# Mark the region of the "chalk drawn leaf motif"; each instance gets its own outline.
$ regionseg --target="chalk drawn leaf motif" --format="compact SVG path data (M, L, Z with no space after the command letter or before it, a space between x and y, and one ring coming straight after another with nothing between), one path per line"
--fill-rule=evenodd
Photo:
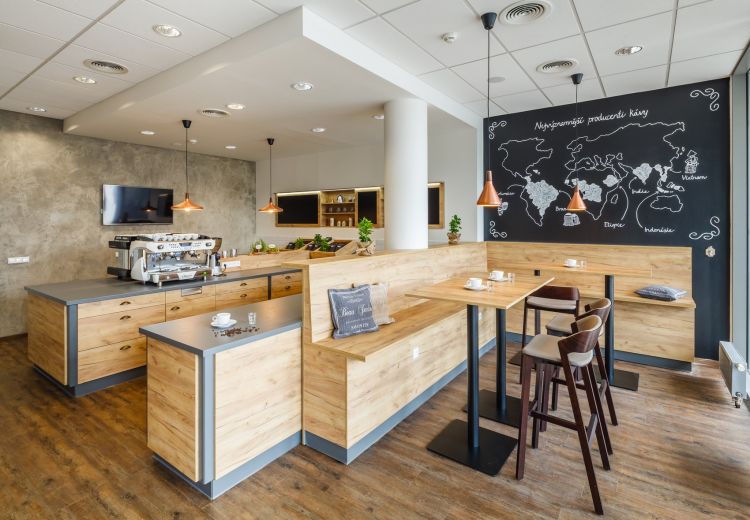
M709 106L709 110L713 112L717 111L720 107L718 100L720 98L720 94L712 88L707 88L703 90L697 89L690 91L690 98L696 98L702 96L708 97L710 101Z
M718 216L712 216L709 220L709 225L715 229L711 230L701 233L693 232L689 233L689 238L693 240L711 240L716 237L720 236L720 230L717 224L721 223Z
M499 127L502 128L506 126L507 122L503 120L501 121L495 121L490 124L488 130L488 135L490 140L494 140L495 137L494 130Z

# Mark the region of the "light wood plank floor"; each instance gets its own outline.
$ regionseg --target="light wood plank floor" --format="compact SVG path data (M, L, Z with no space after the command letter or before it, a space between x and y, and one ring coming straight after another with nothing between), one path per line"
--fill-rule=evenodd
M460 417L465 398L465 373L458 378L348 467L301 445L212 503L154 463L146 446L145 382L142 378L80 399L69 399L33 372L25 356L25 336L0 340L0 428L0 518L39 519L167 518L254 519L304 518L309 519L401 519L582 518L594 516L575 433L550 425L537 450L528 450L525 480L514 480L515 455L496 478L485 476L427 452L424 446L451 419ZM621 426L611 429L615 451L610 472L602 471L598 455L594 457L607 518L746 519L750 511L750 411L732 407L714 362L703 362L690 375L628 364L618 365L641 372L641 391L614 390ZM481 387L493 387L494 350L481 360ZM510 395L519 395L518 368L509 364ZM483 425L515 436L513 429L483 421ZM565 394L561 394L561 414L570 417Z

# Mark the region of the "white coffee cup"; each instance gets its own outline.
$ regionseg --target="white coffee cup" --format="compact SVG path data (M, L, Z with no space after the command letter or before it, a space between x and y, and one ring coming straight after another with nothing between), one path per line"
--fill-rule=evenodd
M494 270L490 272L490 277L496 280L502 280L504 276L504 271Z
M569 258L565 260L564 264L568 267L576 267L577 265L577 260L575 259Z
M479 278L469 278L467 282L467 285L472 288L477 288L481 287L483 281Z
M214 315L212 319L213 322L220 325L228 324L230 322L231 318L231 314L229 313L219 313L215 315Z

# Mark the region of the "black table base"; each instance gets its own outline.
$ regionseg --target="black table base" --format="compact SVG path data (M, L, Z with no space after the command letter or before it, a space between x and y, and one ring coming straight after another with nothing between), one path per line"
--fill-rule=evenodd
M468 437L468 422L461 420L453 420L428 444L427 449L433 452L476 470L491 476L497 475L502 467L513 452L517 444L517 440L499 433L483 428L478 428L479 438L479 447L471 449Z
M637 392L639 387L639 373L615 369L614 372L614 379L611 386ZM597 366L595 366L595 375L598 384L602 380Z
M497 405L497 392L489 390L480 390L479 395L479 413L480 417L517 428L520 426L521 408L521 399L511 396L506 396L506 407L503 414ZM464 411L467 411L467 407L464 407Z

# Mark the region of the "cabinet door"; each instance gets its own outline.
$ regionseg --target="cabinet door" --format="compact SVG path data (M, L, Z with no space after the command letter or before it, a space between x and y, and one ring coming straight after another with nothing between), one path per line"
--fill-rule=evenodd
M135 339L90 349L79 352L78 361L78 384L83 383L142 366L146 364L146 338L142 336Z
M133 310L158 305L164 305L165 301L165 294L162 292L123 298L112 299L95 302L86 303L78 305L78 319Z
M166 308L166 321L187 317L211 312L215 310L215 297L213 296L202 298L170 303L167 303Z
M271 297L276 298L302 293L302 272L295 272L293 273L282 274L271 276Z
M262 276L264 277L221 283L216 286L216 293L217 297L230 293L248 292L252 293L254 297L258 297L264 291L267 295L269 281L267 276Z
M267 300L268 299L267 288L262 291L255 291L251 290L225 294L216 295L216 310L234 307Z
M165 321L165 311L164 304L155 306L84 318L78 320L78 351L85 350L104 345L109 345L133 339L140 337L139 328L148 325Z

